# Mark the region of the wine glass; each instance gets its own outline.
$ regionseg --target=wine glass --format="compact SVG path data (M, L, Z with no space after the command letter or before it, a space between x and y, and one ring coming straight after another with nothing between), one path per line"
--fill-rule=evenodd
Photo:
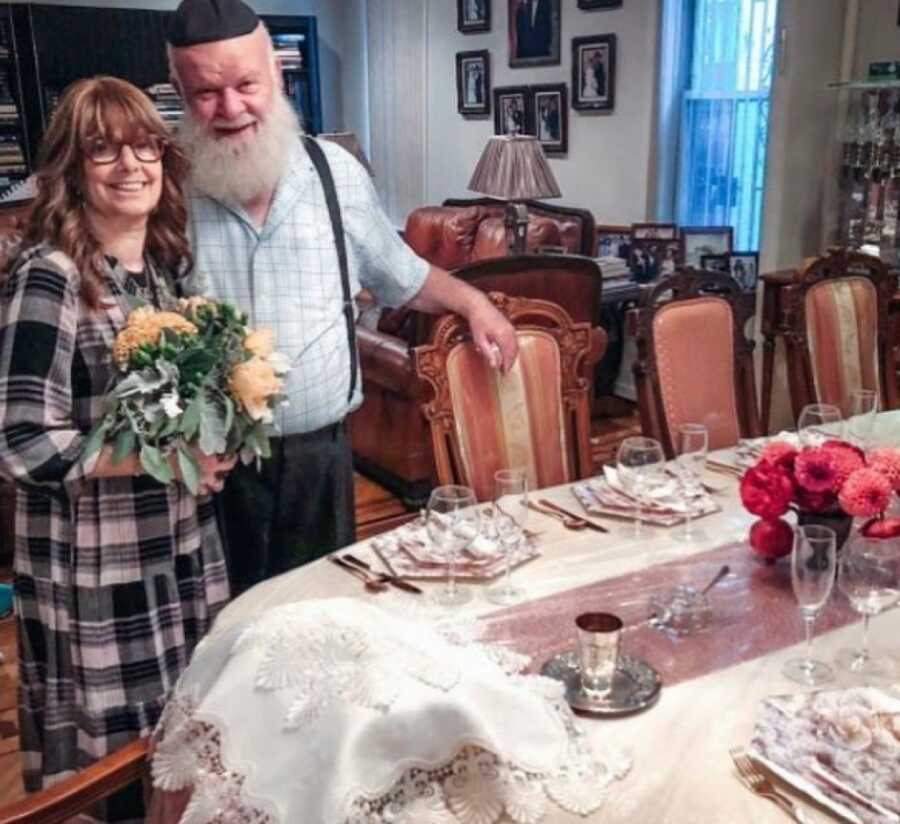
M625 438L620 445L617 454L617 471L619 480L624 490L635 501L635 512L633 528L629 529L629 534L635 538L644 536L642 524L642 498L652 481L652 476L661 471L664 466L665 458L661 444L655 439L639 436Z
M805 446L819 446L825 440L842 437L842 415L840 410L836 405L815 403L804 406L798 419L797 428L801 444Z
M850 398L850 415L846 425L851 442L865 451L870 447L878 405L878 396L876 390L860 389L852 392Z
M447 584L434 595L434 601L445 606L458 606L470 600L471 592L456 585L456 554L466 548L479 533L479 517L475 505L475 494L471 488L457 485L448 485L435 488L429 498L426 515L426 527L429 538L448 559Z
M863 635L861 648L857 650L844 649L838 653L837 662L840 667L862 675L890 675L894 669L887 662L871 656L869 648L869 626L870 618L889 608L900 599L900 554L894 542L866 538L860 535L844 550L839 567L838 587L847 597L854 610L863 615Z
M834 582L836 566L836 537L833 529L816 525L802 525L795 528L791 565L793 591L798 602L805 629L806 643L806 657L790 660L784 665L783 674L791 680L808 685L817 685L832 679L834 674L827 665L812 658L812 630L815 619L829 598Z
M691 511L692 507L692 493L702 486L701 476L706 463L708 448L708 430L704 424L686 423L678 427L678 455L677 462L680 477L685 493L686 514L683 531L675 536L677 540L689 541L695 538L696 534L692 527Z
M505 573L503 583L487 591L487 599L493 603L504 605L516 603L524 597L524 590L513 586L511 580L512 555L523 538L523 529L528 513L527 503L528 481L525 471L514 469L504 469L494 473L494 497L495 523L498 538L504 550L505 560Z

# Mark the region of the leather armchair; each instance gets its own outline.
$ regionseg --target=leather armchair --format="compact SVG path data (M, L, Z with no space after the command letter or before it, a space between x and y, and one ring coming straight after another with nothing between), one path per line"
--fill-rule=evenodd
M435 317L402 308L389 314L390 331L386 331L384 322L375 330L357 327L364 395L363 405L349 418L356 467L386 487L411 508L423 506L436 474L430 430L421 407L429 392L416 376L411 349L429 341ZM602 281L599 269L592 259L574 255L528 255L521 257L502 257L476 262L453 273L485 292L501 292L512 296L548 300L561 305L575 322L588 322L595 325L601 303ZM606 348L606 333L597 327L592 334L593 349L582 376L593 386L594 367Z

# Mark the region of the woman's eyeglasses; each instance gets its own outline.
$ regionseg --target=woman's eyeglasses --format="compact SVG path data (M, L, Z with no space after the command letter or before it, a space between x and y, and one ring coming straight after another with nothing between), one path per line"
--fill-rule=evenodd
M145 162L154 162L159 161L166 149L166 141L155 135L147 135L128 143L111 142L103 138L96 138L88 142L84 147L85 154L90 161L97 165L103 165L115 163L119 160L123 146L127 144L138 161Z

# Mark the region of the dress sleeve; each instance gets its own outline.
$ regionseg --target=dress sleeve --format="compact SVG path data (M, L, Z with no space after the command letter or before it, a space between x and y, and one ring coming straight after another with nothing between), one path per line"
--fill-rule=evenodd
M72 366L76 353L76 336L79 308L79 282L48 259L37 258L23 265L11 274L0 295L0 469L5 476L24 483L53 487L82 478L93 467L82 464L81 455L87 436L75 426L72 414Z

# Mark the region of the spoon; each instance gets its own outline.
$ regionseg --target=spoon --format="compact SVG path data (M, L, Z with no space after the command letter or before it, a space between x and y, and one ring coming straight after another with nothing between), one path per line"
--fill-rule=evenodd
M700 593L700 595L705 595L719 582L730 573L730 565L724 564L713 578Z
M327 559L364 582L365 590L372 592L381 592L387 589L388 583L377 580L373 578L363 570L352 565L331 554Z
M550 509L545 509L529 501L526 506L532 510L554 518L562 523L565 528L576 531L584 530L589 526L588 522L582 519L577 519L563 514Z

